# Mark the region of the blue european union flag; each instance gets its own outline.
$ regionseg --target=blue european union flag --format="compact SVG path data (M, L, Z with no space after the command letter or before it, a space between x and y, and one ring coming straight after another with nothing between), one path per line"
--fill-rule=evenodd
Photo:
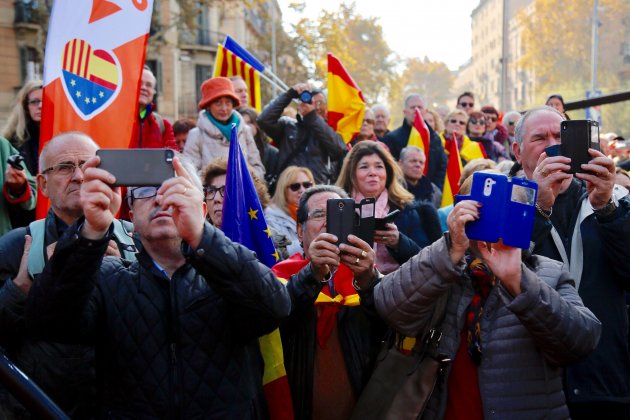
M279 258L274 246L271 236L271 232L265 221L262 208L238 141L236 124L232 124L226 179L223 213L222 229L225 235L233 241L240 243L256 253L260 261L269 267L275 265Z
M105 102L109 100L116 91L100 85L70 72L64 70L63 75L69 94L75 104L81 111L84 115L88 116L98 109L102 107Z

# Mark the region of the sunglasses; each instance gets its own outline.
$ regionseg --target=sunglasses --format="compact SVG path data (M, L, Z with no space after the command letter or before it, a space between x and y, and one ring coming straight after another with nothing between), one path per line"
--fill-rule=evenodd
M307 189L313 186L313 183L309 181L305 181L307 182L297 183L293 183L289 185L288 186L288 187L291 191L296 192L300 190L300 187L304 187L302 188Z
M498 118L495 116L485 116L486 120L488 120L492 122L496 122Z
M477 124L481 125L485 125L486 123L484 119L480 119L478 120L474 118L470 118L469 122L474 125Z
M460 102L459 106L466 108L470 107L471 109L474 105L474 103L470 102Z
M449 122L452 124L458 124L462 126L465 126L467 122L454 119L450 119Z
M375 121L372 119L365 119L364 118L363 123L366 123L370 125L374 125Z

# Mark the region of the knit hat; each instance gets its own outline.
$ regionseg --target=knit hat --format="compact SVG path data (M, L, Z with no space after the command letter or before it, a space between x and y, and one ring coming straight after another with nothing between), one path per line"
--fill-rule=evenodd
M222 77L216 77L206 80L201 86L202 98L198 105L200 109L204 109L213 101L222 97L227 97L233 100L234 108L239 106L240 102L233 89L232 83L228 78Z

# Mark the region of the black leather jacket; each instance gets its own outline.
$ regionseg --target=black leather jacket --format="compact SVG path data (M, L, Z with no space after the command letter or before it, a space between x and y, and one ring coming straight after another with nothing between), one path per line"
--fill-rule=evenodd
M175 272L170 280L143 249L136 262L131 264L117 258L103 257L109 235L99 241L90 241L79 236L75 224L58 243L54 259L47 266L38 283L32 288L27 301L27 320L35 335L91 343L96 347L97 373L102 381L102 415L111 418L215 418L254 419L268 417L262 391L263 366L257 338L277 328L281 319L289 314L291 305L288 293L272 272L258 261L254 253L225 237L223 233L206 223L200 244L195 251L182 246L187 262Z
M278 163L278 174L288 166L293 165L310 168L317 184L327 184L335 182L340 168L340 164L347 151L347 147L341 137L314 111L303 116L298 116L297 121L287 117L282 117L282 113L292 100L298 96L295 90L289 89L267 105L257 119L259 126L268 135L275 140L279 150Z

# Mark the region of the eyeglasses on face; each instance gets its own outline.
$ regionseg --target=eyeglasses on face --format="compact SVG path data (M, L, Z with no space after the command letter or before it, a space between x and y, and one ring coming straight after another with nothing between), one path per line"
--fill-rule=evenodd
M459 105L464 108L472 108L474 105L474 103L472 102L460 102Z
M496 122L498 118L495 116L490 115L486 115L485 118L488 121L492 122Z
M70 162L63 162L52 166L40 172L43 175L49 173L55 173L64 176L68 176L73 174L77 168L83 170L83 166L86 161L79 161L78 163Z
M481 125L485 125L486 123L484 119L480 119L470 118L469 122L474 125L478 124Z
M157 195L157 191L159 187L155 186L144 186L130 189L129 192L132 201L138 199L149 199L154 197Z
M307 182L297 183L293 183L289 185L288 186L288 187L291 191L296 192L300 190L300 187L304 187L302 188L307 189L313 186L313 183L309 181L305 181Z
M370 125L374 125L375 121L372 119L364 119L363 121L364 125L366 123Z
M462 126L465 126L467 122L455 119L451 119L448 121L452 124L458 124Z
M225 186L217 187L209 185L209 186L204 187L205 198L209 200L213 200L218 192L222 198L223 197L224 197L225 190Z

